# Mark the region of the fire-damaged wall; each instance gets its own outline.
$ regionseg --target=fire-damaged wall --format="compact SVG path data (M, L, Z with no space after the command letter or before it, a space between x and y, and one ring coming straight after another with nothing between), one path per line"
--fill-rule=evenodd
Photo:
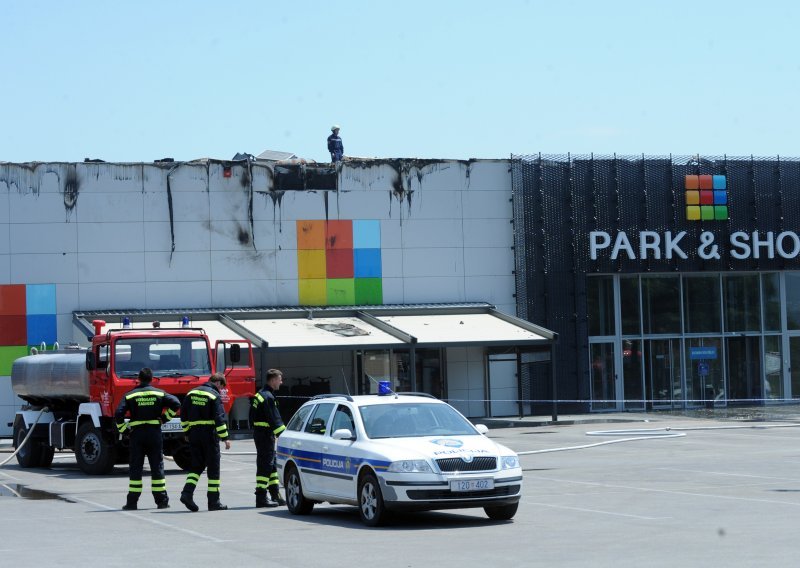
M55 284L58 339L73 337L71 314L74 310L145 308L326 305L366 299L365 303L399 304L441 302L486 301L514 314L514 289L509 160L374 160L349 160L335 170L329 165L289 163L281 167L257 160L136 163L0 163L0 285ZM304 241L297 227L327 221L341 222L342 237L337 245ZM333 251L347 241L363 264L343 262ZM321 265L333 270L336 279L319 274Z

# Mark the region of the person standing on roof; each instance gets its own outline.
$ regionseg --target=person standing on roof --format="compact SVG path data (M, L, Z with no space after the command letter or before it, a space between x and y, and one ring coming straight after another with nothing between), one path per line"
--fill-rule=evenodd
M151 474L151 490L158 509L169 508L169 501L166 489L161 424L174 418L180 406L180 402L176 397L150 385L153 377L152 369L144 367L138 373L139 385L124 396L115 413L116 422L119 433L130 432L129 469L129 486L126 503L122 510L137 510L137 503L143 489L142 477L144 460L147 456ZM127 423L124 418L129 412L130 419Z
M181 406L181 426L188 436L191 454L191 466L179 500L191 511L195 513L199 509L193 499L193 495L201 474L207 468L208 483L207 494L209 511L228 509L220 501L220 455L219 442L224 441L226 449L230 449L225 411L221 401L220 388L226 387L226 377L219 372L210 376L209 381L187 393Z
M268 369L265 387L253 397L250 417L253 425L254 439L257 452L256 487L256 507L266 507L282 506L287 503L279 493L279 479L276 463L276 438L286 429L279 413L275 396L282 383L282 372L277 369ZM271 501L267 495L268 491Z
M332 134L327 139L327 146L331 156L331 162L335 163L341 161L343 157L343 142L339 135L340 126L334 124L331 128Z

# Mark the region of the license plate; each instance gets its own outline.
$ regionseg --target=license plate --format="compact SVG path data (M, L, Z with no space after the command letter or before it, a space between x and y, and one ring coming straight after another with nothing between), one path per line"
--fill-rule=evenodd
M458 492L481 491L494 489L494 480L490 478L485 479L475 479L453 480L450 481L450 490L453 492Z
M162 424L161 428L162 432L178 432L182 431L181 424L179 420L175 420Z

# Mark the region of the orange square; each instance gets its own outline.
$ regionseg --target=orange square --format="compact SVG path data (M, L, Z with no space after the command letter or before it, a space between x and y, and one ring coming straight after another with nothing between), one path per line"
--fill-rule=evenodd
M700 191L686 191L686 205L698 205L700 202Z
M0 285L0 315L26 315L26 288L23 283L22 285Z
M321 220L312 221L308 220L296 221L297 239L297 248L307 250L311 249L324 250L325 246L325 222Z
M696 175L685 175L685 190L695 190L699 189L699 177Z
M713 189L713 175L699 175L699 188L702 190L709 190Z
M336 220L327 222L325 246L326 249L353 249L353 232L351 220Z

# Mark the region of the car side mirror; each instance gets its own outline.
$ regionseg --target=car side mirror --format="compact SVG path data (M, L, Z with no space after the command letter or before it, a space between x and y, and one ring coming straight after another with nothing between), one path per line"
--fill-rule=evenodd
M97 366L96 362L95 353L91 351L86 353L86 357L85 366L88 371L94 371Z
M355 440L355 437L352 432L348 429L338 429L333 432L331 438L338 440Z
M478 424L474 426L478 432L483 435L485 435L488 433L489 429L485 424Z

